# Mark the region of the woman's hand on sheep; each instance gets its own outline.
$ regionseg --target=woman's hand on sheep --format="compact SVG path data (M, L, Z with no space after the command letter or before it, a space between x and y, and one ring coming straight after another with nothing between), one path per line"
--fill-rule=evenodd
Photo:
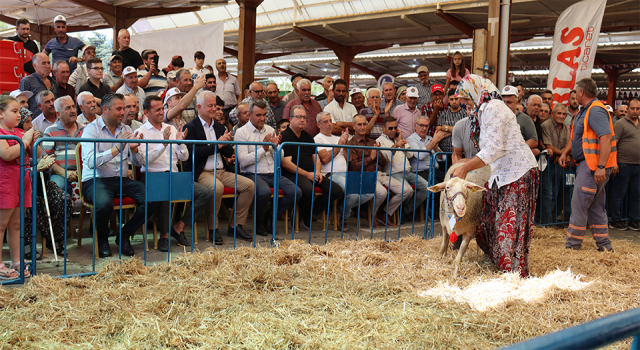
M466 167L466 163L461 166L453 170L452 177L457 177L461 179L465 179L469 171L468 171Z

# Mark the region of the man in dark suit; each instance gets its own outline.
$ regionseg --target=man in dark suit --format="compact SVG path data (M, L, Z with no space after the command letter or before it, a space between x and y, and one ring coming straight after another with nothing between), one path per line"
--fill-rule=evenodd
M214 194L214 198L210 204L207 213L207 221L212 228L212 217L208 215L213 211L212 205L215 200L215 214L217 218L225 187L236 188L237 197L236 204L236 222L231 221L227 232L228 236L234 237L234 225L236 237L252 242L252 237L243 230L254 195L254 183L248 178L238 175L236 184L236 174L224 169L224 162L221 155L228 158L233 156L234 151L231 145L214 144L206 145L200 144L195 146L195 151L190 153L184 168L188 170L194 169L194 178L197 182L210 188ZM230 141L233 134L225 129L223 125L215 121L214 117L216 112L216 95L210 91L203 91L196 96L197 101L198 117L186 124L187 134L186 139L191 140ZM223 241L217 228L219 220L215 220L215 242L219 244Z

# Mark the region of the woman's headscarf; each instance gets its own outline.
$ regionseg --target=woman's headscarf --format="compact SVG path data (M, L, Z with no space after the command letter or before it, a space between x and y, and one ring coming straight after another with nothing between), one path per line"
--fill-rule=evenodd
M21 107L20 110L20 121L17 127L21 129L23 129L23 125L26 119L30 117L32 117L32 112L27 109L23 107Z
M399 99L402 94L403 91L407 90L407 86L402 86L400 87L399 87L396 94L396 98Z
M494 99L502 100L499 91L495 85L488 79L475 74L469 74L462 79L456 91L456 94L463 98L471 99L476 106L475 109L469 117L471 122L471 139L476 149L479 150L479 146L478 141L480 133L480 128L478 120L478 113L482 105Z

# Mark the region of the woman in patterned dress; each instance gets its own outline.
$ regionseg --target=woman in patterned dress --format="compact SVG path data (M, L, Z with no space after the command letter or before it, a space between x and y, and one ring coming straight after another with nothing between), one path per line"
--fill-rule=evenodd
M487 79L473 74L464 77L456 92L467 104L475 107L470 116L471 122L471 138L478 152L474 158L467 161L451 175L464 179L468 172L490 164L492 173L490 179L485 186L486 190L483 195L484 204L476 234L477 243L502 272L517 272L523 279L529 275L528 256L535 215L536 198L539 186L539 172L535 158L522 137L515 115L502 101L497 88Z

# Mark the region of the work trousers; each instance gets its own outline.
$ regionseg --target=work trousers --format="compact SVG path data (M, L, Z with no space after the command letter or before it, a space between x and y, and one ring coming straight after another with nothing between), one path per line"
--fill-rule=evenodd
M272 190L274 183L274 174L261 174L243 173L244 176L254 181L257 190L255 207L257 208L255 214L257 223L261 223L265 222L265 211L269 206L272 201ZM281 175L279 185L279 189L284 192L284 197L278 199L278 206L277 217L279 217L289 208L294 204L294 198L298 204L302 196L302 191L292 182L287 178ZM266 214L271 216L271 213Z
M305 177L298 174L297 185L303 193L299 203L300 213L303 223L309 227L310 222L312 202L313 204L313 215L319 214L326 210L330 199L332 201L342 198L344 193L342 189L337 183L333 182L327 176L323 176L323 179L321 183L315 182L315 186L321 189L323 195L319 195L314 202L314 190L312 181ZM292 183L296 184L296 175L288 172L283 172L283 176L289 179Z
M378 172L377 180L379 184L387 188L390 192L394 194L393 196L389 195L388 205L384 208L387 214L390 215L396 211L402 202L410 198L413 194L413 189L405 183L404 186L402 181L399 181L394 178L389 176L389 174L382 172ZM379 191L377 187L376 194L375 208L374 213L377 213L379 207L385 199L383 198L379 198L378 193Z
M236 218L235 223L242 226L246 223L248 212L254 196L254 182L240 175L237 175L237 185L236 182L236 174L222 169L215 170L215 178L213 170L204 170L200 175L198 179L199 183L209 188L212 193L216 191L208 206L206 218L210 228L214 228L212 223L213 217L210 213L213 213L217 217L224 193L224 187L235 188L237 197L235 206ZM219 220L215 220L215 229L217 229ZM235 226L231 220L229 226ZM215 213L213 210L215 200Z
M610 176L612 169L610 168L606 169L606 180L600 183L596 183L594 176L594 171L590 170L585 160L578 164L572 202L570 222L567 234L566 248L579 249L584 239L587 225L589 225L592 235L596 242L598 248L612 249L612 245L608 233L608 221L606 209L606 197L605 188Z
M636 221L640 220L640 165L636 164L632 164L618 163L619 172L614 179L613 194L609 207L612 220L619 220L621 217L621 206L625 195L628 195L628 216L630 221Z
M429 187L428 182L420 176L416 176L414 172L403 172L399 173L394 173L391 177L399 181L403 181L403 175L404 177L404 186L415 186L413 197L409 197L409 198L403 206L403 214L408 215L414 212L416 208L420 206L426 199L429 193L427 188Z

